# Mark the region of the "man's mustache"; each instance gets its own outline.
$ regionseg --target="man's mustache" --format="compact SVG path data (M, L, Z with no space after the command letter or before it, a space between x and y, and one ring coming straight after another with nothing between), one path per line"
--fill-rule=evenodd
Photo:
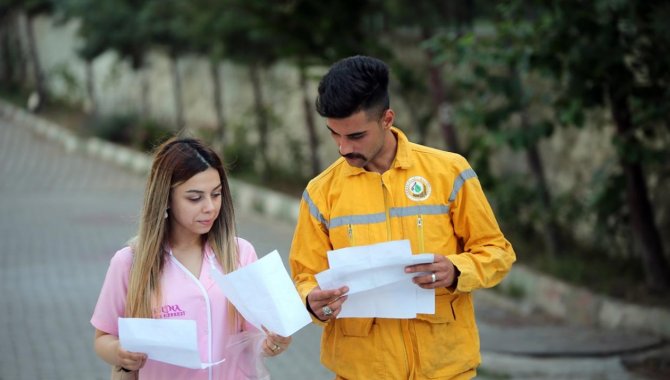
M350 154L342 155L340 156L350 159L360 159L365 161L366 159L363 155L355 153L348 153Z

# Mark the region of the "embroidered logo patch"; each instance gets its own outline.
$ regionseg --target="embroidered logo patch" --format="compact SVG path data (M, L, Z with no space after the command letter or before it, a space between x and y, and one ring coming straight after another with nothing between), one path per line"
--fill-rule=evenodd
M430 196L431 192L431 186L429 182L424 178L420 176L415 176L408 179L405 185L405 192L407 196L410 200L417 201L422 201L426 199Z

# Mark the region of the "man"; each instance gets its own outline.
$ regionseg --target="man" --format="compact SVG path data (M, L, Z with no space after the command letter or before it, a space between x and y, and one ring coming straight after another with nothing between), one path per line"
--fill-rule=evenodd
M515 260L514 250L501 232L474 172L464 158L459 155L411 143L401 131L392 126L395 115L390 106L388 91L388 66L380 60L357 55L335 63L319 84L316 109L323 116L342 157L310 182L304 192L290 256L292 274L297 287L315 321L324 327L321 345L321 362L341 379L468 379L474 377L480 361L478 332L475 323L471 290L494 286L500 282ZM413 280L420 288L435 289L435 314L418 314L416 319L337 318L349 289L320 289L313 275L328 269L327 251L357 245L364 245L402 239L410 240L413 253L434 253L434 263L406 267L408 273L432 273L415 276Z

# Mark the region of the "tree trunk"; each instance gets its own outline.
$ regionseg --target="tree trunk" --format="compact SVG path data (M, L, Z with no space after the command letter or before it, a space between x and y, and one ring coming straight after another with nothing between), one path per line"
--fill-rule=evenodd
M149 78L149 71L147 67L142 66L136 69L136 73L140 76L140 115L143 120L148 120L151 116L151 106L149 98L150 91Z
M553 258L557 257L562 248L558 226L554 217L551 197L547 183L541 156L539 151L537 142L533 140L525 149L526 158L531 172L534 176L540 198L541 205L545 211L542 221L542 226L545 245L547 249L549 257ZM512 77L516 84L519 91L518 95L520 108L521 124L522 130L529 131L531 127L528 117L527 106L527 97L519 69L516 65L511 65L510 70Z
M13 12L8 17L8 23L7 27L8 37L8 56L12 69L12 76L10 79L10 83L17 88L22 87L26 85L26 78L27 74L26 70L26 60L22 44L21 43L19 29L20 31L21 21L17 13Z
M85 65L86 83L86 87L88 98L88 106L87 112L95 118L97 117L98 111L98 107L97 98L95 92L95 79L93 69L93 60L86 60Z
M625 175L627 200L635 242L640 252L647 283L650 289L660 293L670 289L670 269L664 254L661 238L655 222L642 167L639 162L625 158L625 153L619 152L619 159ZM611 103L611 112L617 128L617 135L626 147L635 147L637 143L633 135L634 129L627 96L618 92L616 88L610 88L608 95Z
M12 80L14 75L13 72L13 63L11 57L10 31L9 24L10 15L4 15L0 16L0 64L2 67L0 74L0 79L7 87L11 86Z
M34 111L37 112L48 102L48 94L46 88L46 84L41 65L34 35L33 21L32 17L28 16L26 18L26 26L27 40L31 63L32 63L33 75L35 82L35 87L39 100L37 107Z
M447 99L441 71L441 67L434 63L434 54L430 49L426 49L426 55L429 62L429 87L431 91L432 98L439 125L448 150L457 153L461 152L459 141L451 115L451 108ZM431 37L431 33L424 29L422 33L424 41Z
M300 85L302 92L303 103L305 119L305 124L307 131L309 142L312 172L312 176L315 176L319 174L321 170L321 166L318 153L320 144L317 133L312 104L310 100L307 73L307 69L304 64L300 63L299 68Z
M209 65L213 86L213 106L215 113L217 122L216 131L217 138L216 136L217 143L221 148L225 148L227 142L226 139L226 121L224 117L223 106L223 88L221 82L220 66L219 68L220 61L215 59L210 59Z
M541 203L546 213L543 219L544 241L548 251L549 256L553 258L557 257L561 250L562 246L558 231L558 227L556 222L554 216L551 198L546 181L544 170L539 151L535 143L526 148L526 156L529 167L535 178L538 188Z
M184 112L183 102L182 95L182 88L181 77L179 72L178 61L179 58L178 55L173 53L174 54L170 54L171 71L173 82L173 95L175 111L175 118L176 128L179 132L185 127Z
M259 136L258 150L261 156L261 162L262 166L261 171L261 178L263 182L267 182L269 179L269 171L270 167L267 149L268 143L268 119L264 101L260 75L261 69L257 63L251 63L249 66L249 72L252 85L258 132Z

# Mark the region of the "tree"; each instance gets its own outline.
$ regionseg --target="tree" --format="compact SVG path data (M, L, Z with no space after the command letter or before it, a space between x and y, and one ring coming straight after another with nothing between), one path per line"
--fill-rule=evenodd
M0 0L0 53L1 51L0 61L2 64L2 71L0 74L0 78L8 88L14 88L18 87L23 83L25 75L23 60L23 56L17 31L15 26L17 22L17 16L19 9L20 0Z
M148 78L141 73L145 66L145 59L146 53L150 47L149 29L150 25L145 8L148 0L64 0L65 16L79 19L80 23L79 34L83 41L83 46L79 49L85 60L91 59L101 52L108 50L114 51L123 59L128 60L132 69L141 76L140 91L140 112L143 119L149 119L150 109L148 97L149 89Z
M619 162L625 181L625 203L637 248L640 253L648 287L659 292L670 290L670 272L659 231L656 225L644 173L645 165L649 166L653 150L648 142L653 141L660 128L667 127L670 119L670 94L667 89L670 82L670 30L666 21L670 15L670 7L667 2L639 0L625 1L598 0L587 2L576 0L557 0L533 3L536 33L534 62L560 78L565 85L561 92L561 104L575 112L563 113L566 123L583 124L580 108L607 107L617 130L615 142Z
M298 67L298 86L302 94L302 102L311 160L311 174L316 175L322 170L318 153L320 144L315 123L313 96L309 91L308 68L318 65L330 65L335 61L345 57L366 52L370 54L376 50L374 32L366 27L366 22L373 11L370 1L351 0L322 3L308 0L299 0L295 1L273 1L271 6L266 7L262 19L271 30L278 43L278 58L290 60Z
M539 208L538 212L532 212L533 218L540 221L546 249L551 257L556 257L562 248L558 225L554 216L552 201L538 144L540 140L552 134L556 122L549 113L536 111L551 107L550 100L547 96L539 96L529 83L534 74L537 82L538 73L533 71L529 64L531 53L530 43L533 36L532 26L526 19L514 16L515 5L499 5L497 15L489 20L493 28L484 28L461 35L446 33L438 36L431 43L431 49L442 52L436 56L437 62L456 62L472 71L471 76L460 76L455 82L459 88L468 89L468 107L461 107L460 112L472 124L494 138L484 139L491 147L473 144L475 149L498 148L494 145L502 145L524 152L527 164L535 183L532 199L525 199L514 207Z
M228 134L226 126L226 119L223 108L224 89L220 66L225 56L226 48L222 37L226 32L229 21L225 6L226 4L216 0L194 0L187 2L190 6L184 11L191 23L187 37L189 46L197 53L201 54L207 58L213 87L212 96L212 104L217 122L215 143L223 148L228 144Z
M175 108L175 123L178 129L185 128L185 122L181 78L178 65L180 56L190 50L189 44L192 33L190 29L192 20L189 14L190 6L189 1L179 0L148 0L143 10L143 18L148 26L148 37L150 45L161 47L166 50L171 62L171 69L173 84L173 96Z
M475 16L474 1L456 1L450 0L435 2L426 1L409 3L399 0L385 1L385 12L394 31L404 28L416 29L417 44L428 41L435 36L446 31L460 35L470 29ZM436 117L447 148L454 152L462 152L462 147L453 120L453 100L446 86L443 74L443 62L435 58L438 53L429 47L423 50L428 64L428 87L430 91L433 113Z
M270 177L271 164L268 153L269 115L269 108L265 101L262 76L264 71L278 59L277 42L273 30L264 19L268 9L272 9L272 0L223 0L216 5L222 9L220 14L225 15L227 22L220 36L228 58L247 67L252 87L257 128L259 137L258 149L261 159L261 177L263 182L267 182Z
M88 109L87 110L94 118L98 116L98 104L95 92L96 85L95 78L93 71L93 64L94 60L108 49L110 44L105 34L98 32L98 22L91 22L98 17L104 17L94 2L83 0L65 0L59 4L56 17L58 23L64 23L72 19L76 19L80 21L78 34L81 39L80 44L76 49L76 54L86 63L86 88Z
M14 10L19 10L24 12L26 16L26 32L28 47L28 53L35 84L35 90L38 97L38 102L34 111L38 112L48 101L49 96L46 82L36 44L33 22L36 17L42 15L50 13L53 9L53 3L49 0L1 0L3 1L0 5L7 12Z

